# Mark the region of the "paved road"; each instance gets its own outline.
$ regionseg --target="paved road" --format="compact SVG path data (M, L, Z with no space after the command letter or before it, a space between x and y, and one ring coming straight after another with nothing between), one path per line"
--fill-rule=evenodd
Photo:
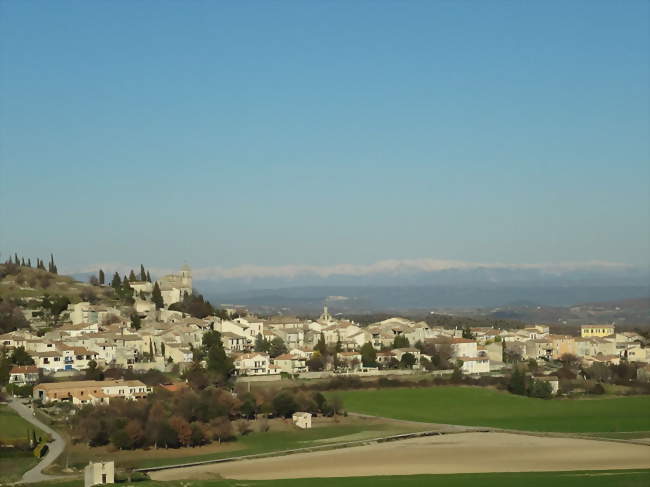
M52 464L64 450L65 442L61 435L47 425L38 420L35 416L31 408L26 406L16 399L9 399L9 406L17 412L22 417L29 422L43 431L49 433L54 440L48 444L49 448L47 453L35 467L25 473L22 478L22 483L30 483L46 481L59 477L50 476L43 474L42 470Z

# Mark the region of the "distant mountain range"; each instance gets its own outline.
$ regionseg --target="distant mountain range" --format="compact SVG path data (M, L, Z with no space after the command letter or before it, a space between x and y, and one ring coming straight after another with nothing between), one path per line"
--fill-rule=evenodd
M642 298L650 295L650 274L644 269L621 267L597 267L591 268L557 269L552 272L541 268L472 268L401 272L378 272L359 275L300 275L293 277L229 278L195 280L195 286L215 304L237 304L260 310L290 310L294 312L309 312L326 305L338 312L392 311L422 309L467 308L488 308L508 306L569 306L578 303L608 301L632 298Z
M395 312L410 310L446 310L480 309L489 312L510 313L527 315L534 307L565 307L580 303L620 300L650 296L650 269L610 263L599 263L548 265L485 265L424 259L412 261L386 261L364 266L343 265L330 267L298 266L276 267L202 268L194 269L194 287L215 305L227 304L242 305L258 312L274 312L313 313L326 304L334 311L342 313ZM74 273L74 277L86 281L89 273ZM154 278L170 270L152 270Z

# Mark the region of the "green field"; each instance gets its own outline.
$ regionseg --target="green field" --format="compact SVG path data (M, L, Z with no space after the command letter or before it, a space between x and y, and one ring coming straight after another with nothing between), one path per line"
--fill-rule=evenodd
M450 487L519 487L523 485L530 487L546 487L551 484L555 487L644 487L650 484L650 470L610 470L605 471L542 472L508 473L460 474L365 477L321 478L257 481L235 481L231 480L160 482L147 481L129 484L135 487L231 487L235 486L250 487L298 487L307 485L311 487L399 487L441 486ZM33 487L81 487L84 481L55 482L36 484L29 484Z
M0 483L18 481L22 477L23 473L35 466L39 460L33 455L31 451L23 451L15 449L6 449L0 449Z
M396 388L372 390L357 390L336 392L343 400L346 409L351 412L415 421L458 425L483 426L532 431L565 432L626 432L650 430L650 396L638 396L600 399L566 400L559 399L547 400L529 398L485 388L469 387L433 387L429 388Z
M0 441L7 444L10 444L16 441L27 442L28 440L28 435L34 428L31 424L26 421L6 405L0 405ZM37 428L36 432L37 436L42 435L42 433Z

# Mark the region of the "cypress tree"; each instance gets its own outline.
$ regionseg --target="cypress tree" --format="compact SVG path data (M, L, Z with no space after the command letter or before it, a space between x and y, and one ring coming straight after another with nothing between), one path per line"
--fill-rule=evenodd
M112 280L111 285L115 290L118 290L121 286L121 279L118 273L116 271L115 273Z
M20 265L20 263L19 258L17 252L14 257L14 264L19 265Z
M136 313L134 313L131 318L131 325L135 330L139 330L141 327L141 320L140 316Z
M25 257L21 258L21 266L23 267L27 266L26 265L24 258Z
M157 281L154 285L152 293L152 302L156 305L156 309L160 309L164 307L164 301Z
M154 353L152 339L150 338L149 348L149 352L151 360L153 360L154 356Z
M105 275L103 270L101 269L100 268L98 278L100 286L105 284Z
M140 274L140 280L143 281L147 281L147 274L146 274L144 266L141 263Z
M28 258L27 267L31 268L32 267L31 263L31 259Z
M321 331L321 333L318 342L314 349L318 351L322 357L326 357L328 355L328 351L324 335Z
M151 277L149 271L147 271L146 275L146 279L148 282L152 282L151 279Z
M136 276L132 268L129 275L129 281L132 282L137 281Z
M133 290L130 285L128 280L125 278L122 282L122 286L120 290L120 293L122 297L128 299L128 298L132 298L133 292Z

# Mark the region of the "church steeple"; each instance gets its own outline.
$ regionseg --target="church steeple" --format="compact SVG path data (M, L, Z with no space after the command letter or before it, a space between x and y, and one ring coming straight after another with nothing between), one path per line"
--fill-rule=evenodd
M332 318L328 311L328 308L325 304L323 308L323 312L321 315L319 319L323 321L330 321Z

